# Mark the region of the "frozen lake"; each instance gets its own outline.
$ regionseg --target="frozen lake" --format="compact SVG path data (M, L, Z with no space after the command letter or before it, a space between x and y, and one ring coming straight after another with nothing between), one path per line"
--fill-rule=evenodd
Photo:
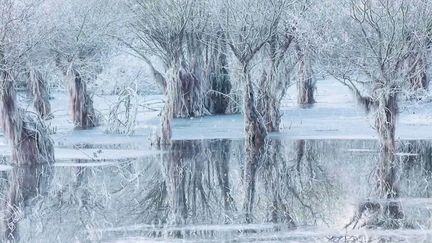
M353 101L351 95L339 84L328 80L318 83L317 104L307 110L295 106L293 86L284 104L281 133L270 134L267 143L255 161L247 161L244 144L243 120L241 115L229 115L175 120L172 146L159 149L150 144L159 123L160 96L143 97L142 104L153 104L140 109L135 134L131 136L107 134L105 125L89 130L74 130L68 114L65 95L57 92L52 101L55 118L50 121L55 147L57 163L43 167L13 167L8 165L9 147L0 136L0 154L6 158L0 167L1 211L3 236L8 235L20 242L278 242L324 242L432 241L431 219L432 140L431 103L403 103L397 129L397 164L393 173L399 192L397 199L386 200L379 197L376 189L380 179L376 172L380 166L377 139L370 120ZM95 96L95 105L100 113L105 114L114 99L108 96ZM398 216L388 217L385 212L390 207L397 208Z
M73 159L58 163L54 166L10 168L1 172L1 189L2 213L9 232L22 242L249 242L288 242L354 242L386 240L390 242L401 241L431 241L432 237L430 216L432 207L430 196L432 192L432 145L430 141L407 140L399 141L397 169L395 173L400 191L399 197L390 202L376 197L377 179L376 172L379 165L377 145L373 140L290 140L270 139L259 160L252 162L252 167L246 165L243 140L226 140L177 140L171 147L133 159L113 160L106 162L83 159ZM372 227L355 227L351 224L345 228L355 217L361 204L367 202L376 202L380 205L396 202L404 216L395 220L402 226L391 230L377 224ZM371 209L356 220L358 225L365 224L377 213ZM251 173L251 180L245 180L245 173Z

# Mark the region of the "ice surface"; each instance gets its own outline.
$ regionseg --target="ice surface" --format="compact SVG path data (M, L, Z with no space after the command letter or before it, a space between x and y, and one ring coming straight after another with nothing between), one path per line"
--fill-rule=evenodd
M281 132L272 134L269 136L281 136L285 138L298 139L377 139L376 133L373 127L373 120L365 114L362 107L356 103L350 91L336 80L329 79L327 80L319 80L317 84L316 103L310 108L301 108L297 106L295 93L297 87L291 86L288 91L286 99L284 100L282 109L283 113L281 128ZM188 119L177 119L174 124L173 137L178 140L189 139L234 138L240 138L244 137L244 130L243 117L240 115L229 115L225 116L217 116ZM423 103L421 104L405 104L405 106L412 107L412 109L407 108L402 110L397 124L396 133L397 138L402 139L432 139L432 103Z
M281 132L269 135L275 137L281 136L292 139L377 139L372 120L355 101L350 91L336 80L327 79L317 81L316 103L310 108L299 108L296 103L296 86L291 86L288 91L282 107L283 114L281 128ZM49 124L57 132L52 136L57 147L69 147L78 144L133 144L148 145L158 129L160 119L158 115L162 105L163 97L156 95L148 96L140 98L143 105L139 111L135 136L130 136L106 134L106 127L102 125L97 128L83 131L74 130L68 111L68 99L65 93L58 92L53 94L52 106L55 117ZM194 139L210 139L223 138L238 139L244 137L244 123L242 115L217 115L186 119L176 119L173 126L173 139L177 140ZM432 139L432 103L426 103L412 104L405 102L398 120L396 135L398 139ZM109 107L115 102L116 97L112 95L94 96L95 106L99 113L107 115ZM0 137L0 146L4 146L5 140Z
M279 162L259 166L256 178L256 199L254 207L256 224L242 224L242 212L245 182L242 178L245 154L243 146L244 130L243 117L239 115L211 116L191 119L176 119L173 128L174 142L178 142L175 151L161 151L151 146L151 141L159 125L159 112L161 108L161 96L141 97L143 105L139 110L136 133L132 136L107 134L105 125L90 130L74 130L68 111L68 101L65 93L54 93L52 102L55 118L47 123L55 133L51 136L54 142L57 161L53 168L52 181L46 188L49 192L35 199L33 208L29 207L25 210L33 212L19 222L24 239L69 239L73 240L86 239L105 242L215 242L225 241L248 242L252 241L269 242L304 242L319 241L333 237L367 237L402 239L413 241L432 239L429 219L424 217L432 207L432 201L426 196L430 194L430 167L427 161L430 144L417 141L411 149L409 139L432 139L431 105L427 103L413 104L404 102L397 129L398 143L407 146L396 154L403 161L413 159L416 163L407 162L402 169L408 171L401 179L401 191L403 195L398 199L410 217L424 229L377 230L342 230L353 215L360 202L368 199L377 184L373 177L379 151L376 144L376 135L370 119L354 101L349 91L334 80L318 81L316 104L308 109L299 108L295 101L295 87L291 87L284 102L281 133L270 133L270 140L281 141L281 147L272 151L279 151L273 158ZM189 222L182 225L173 225L168 216L168 222L151 221L152 214L171 215L170 207L174 194L184 192L188 201L198 192L196 207L205 207L203 195L207 195L212 215L201 218L187 214ZM292 204L289 209L296 217L299 227L279 229L284 225L267 223L269 189L267 183L273 183L266 173L277 174L274 178L286 178L276 193ZM224 186L218 177L222 169L226 170L225 176L229 177L229 188L235 208L231 223L224 224L221 190ZM106 115L109 107L115 100L115 96L95 96L95 106L99 113ZM31 172L0 164L0 173L6 177L20 176L30 173L26 178L33 178ZM4 138L0 136L0 155L8 157L11 151ZM192 232L186 239L174 239L170 234L175 231ZM28 185L18 180L14 184L0 183L3 187L13 189ZM176 179L186 175L185 188L175 184ZM303 158L298 159L300 139L307 139L303 144ZM200 139L228 138L228 146L222 141L199 140ZM319 216L310 213L309 206L318 212ZM152 207L161 200L157 211ZM6 201L9 194L5 193L1 199ZM222 162L228 162L223 169ZM278 163L280 167L270 168ZM155 238L155 232L162 234ZM194 183L202 184L196 187Z
M282 107L283 114L280 133L271 133L270 137L279 137L291 139L377 139L372 120L354 100L349 90L344 86L335 80L328 79L326 80L319 80L317 84L316 103L310 108L299 108L296 103L296 86L291 86L288 91ZM130 149L149 149L152 140L159 127L159 111L162 107L163 97L155 95L140 97L140 101L143 105L140 109L137 118L136 133L132 136L107 134L105 125L89 130L74 130L69 114L67 94L61 92L55 92L51 101L55 118L49 122L50 128L56 131L52 136L56 147L56 157L61 160L74 157L82 159L93 156L94 151L81 152L75 147L89 145L105 150L114 147ZM204 139L240 139L244 137L244 123L242 115L218 115L187 119L176 119L173 126L173 140ZM427 103L412 104L405 102L398 121L396 135L400 139L432 139L432 104ZM107 115L109 107L115 102L116 97L112 95L94 96L95 107L99 113ZM106 159L111 156L114 160L126 157L126 153L112 151L104 151L100 156ZM9 154L9 150L3 137L0 137L0 154ZM127 151L132 157L143 156L143 152L135 151ZM59 148L68 148L71 150L64 150ZM25 97L20 99L25 101Z

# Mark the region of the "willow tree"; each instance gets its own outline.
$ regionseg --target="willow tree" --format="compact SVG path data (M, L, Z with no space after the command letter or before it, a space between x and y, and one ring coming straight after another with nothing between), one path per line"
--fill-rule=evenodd
M87 0L89 1L78 0L69 0L56 3L52 3L53 37L50 41L52 54L57 66L63 73L70 100L70 106L73 123L76 128L84 129L97 126L99 122L93 106L93 98L89 87L103 70L106 55L111 47L111 39L110 35L115 33L117 27L115 24L117 17L115 8L119 8L119 4L115 1Z
M399 111L398 106L398 97L407 85L414 66L405 66L407 59L413 57L412 48L419 43L424 43L427 31L423 22L426 16L418 15L416 8L420 6L421 1L383 0L378 1L370 0L356 1L352 0L349 4L340 6L346 15L342 15L339 23L334 31L337 35L330 35L328 41L335 40L335 52L330 57L330 65L335 65L331 72L344 84L352 90L360 102L374 116L374 126L377 132L381 149L378 175L377 197L384 199L392 199L397 198L399 194L395 172L395 155L396 149L395 138L396 122ZM394 205L386 205L390 215L400 215ZM407 31L416 33L415 38L406 38ZM415 56L416 61L422 56Z
M291 73L297 62L297 58L293 57L289 52L294 39L292 27L285 25L281 25L278 20L275 24L275 30L268 42L261 52L262 66L262 75L259 83L257 108L259 112L263 117L265 126L268 132L279 132L282 114L280 110L283 99L286 93L287 88L290 83L290 79Z
M297 90L297 104L301 107L308 107L317 101L315 99L316 83L315 65L317 57L317 50L323 43L318 43L317 34L325 33L328 29L325 21L321 19L324 6L320 1L300 0L293 3L292 20L295 54L298 60L295 70L294 78L296 82ZM335 0L333 4L338 3Z
M297 87L297 103L302 106L307 106L315 103L314 93L315 91L315 83L313 71L310 51L306 50L308 49L302 45L301 41L296 41L295 47L297 56L299 60L297 66L297 71L296 75L297 83L296 81Z
M133 0L131 6L133 12L135 17L131 24L133 33L135 34L135 41L129 46L148 63L154 75L155 80L163 84L166 101L163 111L162 118L162 125L159 142L162 143L169 143L171 138L171 127L172 119L176 117L191 117L204 115L206 110L204 102L205 98L202 85L203 72L201 64L202 50L200 39L202 35L200 30L204 27L200 24L201 18L201 5L189 0L181 1L168 0L154 1ZM163 63L164 71L159 71L154 59L158 59Z
M12 162L19 165L45 163L49 163L54 161L54 154L52 142L43 121L36 115L31 114L20 108L17 102L15 87L14 82L25 61L26 55L35 38L40 38L37 26L32 25L35 18L40 17L38 9L42 5L34 4L29 4L25 1L6 0L0 2L0 19L0 37L1 41L0 46L0 124L4 132L5 136L10 143L12 148ZM26 32L29 27L33 27L34 32L30 31Z
M244 210L246 214L246 222L251 222L250 213L251 215L255 192L255 180L256 172L260 159L260 153L265 143L265 139L267 135L267 130L262 116L257 108L256 96L256 92L254 88L254 82L251 76L252 66L252 62L262 48L269 42L272 37L281 14L281 8L283 1L267 2L269 1L226 1L224 5L220 11L223 13L224 27L227 34L228 44L238 63L240 68L240 81L243 88L243 110L245 123L246 143L246 158L244 172L244 181L246 188L246 194L244 202Z

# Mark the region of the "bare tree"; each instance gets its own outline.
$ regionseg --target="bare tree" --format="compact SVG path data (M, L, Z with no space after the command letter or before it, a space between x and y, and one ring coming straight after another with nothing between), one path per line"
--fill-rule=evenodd
M224 26L230 48L239 63L240 67L241 82L244 90L243 100L244 104L245 129L247 137L247 148L258 150L263 144L264 140L267 135L267 131L262 116L256 108L255 94L251 72L251 62L264 45L266 45L272 36L281 14L280 5L272 2L250 1L226 1L222 11L225 15L226 22Z
M294 32L295 51L298 59L295 76L297 88L297 103L302 107L307 107L314 103L315 103L314 93L316 88L316 81L313 66L315 47L315 33L319 31L320 27L319 24L313 23L320 20L314 20L319 13L321 5L317 2L306 0L296 1L293 15L294 21L293 25L295 29Z
M243 109L245 122L246 142L246 154L243 179L246 193L243 208L245 215L246 222L250 224L255 194L255 181L257 169L261 160L261 154L267 134L267 130L262 116L257 108L256 97L253 82L251 75L252 62L260 50L270 41L273 36L281 15L281 10L286 1L267 2L261 1L226 1L223 9L219 10L223 13L224 26L230 48L237 60L240 66L241 85L243 86ZM269 88L273 84L268 84Z
M375 120L375 126L380 137L381 144L386 158L392 160L390 154L394 153L394 143L396 120L398 112L398 95L407 82L414 66L407 67L403 64L412 54L413 45L424 40L426 31L417 24L418 19L411 16L415 14L412 4L402 1L395 1L383 0L377 1L364 0L360 1L351 1L349 15L342 23L344 28L336 40L341 42L339 48L335 49L341 51L337 54L336 63L332 58L332 62L337 68L330 71L347 86L351 89L367 110L374 112ZM419 34L413 39L407 40L406 36L407 30L414 31Z
M315 82L312 67L311 59L310 55L306 49L297 41L295 46L297 55L299 60L297 68L297 72L296 76L297 80L297 103L302 106L307 106L315 103L314 95L315 89Z
M157 1L150 1L134 0L130 5L131 10L133 11L136 18L131 25L137 41L132 44L128 44L129 47L149 64L156 81L162 84L166 98L166 102L165 107L162 113L162 129L159 141L161 143L169 143L171 136L171 127L172 119L176 117L187 117L200 116L205 113L204 98L204 90L202 86L203 70L202 62L203 50L201 42L203 25L200 21L202 16L200 5L188 0L180 2L171 0ZM166 68L166 71L158 71L155 64L150 57L155 57L160 59Z
M372 112L374 119L374 126L378 134L381 149L378 173L378 184L377 197L385 199L393 199L399 196L397 183L395 175L395 154L396 150L395 139L396 122L398 113L398 97L407 85L414 70L422 58L422 53L411 51L419 43L425 43L427 30L423 24L424 18L418 17L416 7L420 2L415 1L409 2L396 0L366 0L356 1L352 0L348 5L341 4L343 15L340 20L342 28L336 38L330 36L338 47L333 50L337 52L327 56L330 65L337 69L331 69L331 73L344 84L351 89L357 98L367 111ZM397 208L392 206L391 216L399 217L400 213L396 212ZM414 37L407 38L407 33L417 33ZM416 61L410 61L411 65L405 65L409 59Z
M262 50L263 68L261 80L259 82L257 107L259 112L263 117L263 118L267 132L279 132L282 115L280 109L282 101L286 93L286 89L290 83L290 76L296 62L296 58L289 55L290 48L292 45L294 39L293 32L293 28L284 24L282 25L279 20L274 26L275 30L267 44Z
M117 1L110 1L91 0L87 1L64 1L61 3L52 3L53 33L53 37L50 41L50 49L56 64L63 74L69 91L72 120L76 128L86 129L97 126L99 122L95 113L90 86L93 82L103 70L106 55L113 46L111 42L112 38L109 36L116 33L118 19L114 8L118 8L120 3Z
M33 19L39 17L36 13L41 4L39 1L32 4L26 2L5 0L0 2L0 16L2 20L0 24L0 102L1 126L12 147L12 162L20 165L25 164L49 163L54 162L54 152L53 145L46 128L40 117L27 112L20 108L16 99L16 93L14 85L14 79L25 61L23 60L29 50L34 46L33 41L29 38L35 38L35 36L28 36L26 32L22 30L29 26Z

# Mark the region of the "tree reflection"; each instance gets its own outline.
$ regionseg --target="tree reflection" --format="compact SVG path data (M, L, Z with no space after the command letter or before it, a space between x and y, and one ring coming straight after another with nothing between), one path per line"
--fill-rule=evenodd
M197 140L189 141L173 141L172 144L165 148L166 152L162 157L162 180L157 180L144 201L158 212L161 217L158 221L163 225L172 226L182 226L191 224L212 223L221 221L228 222L230 217L227 217L234 208L233 199L231 195L229 164L230 156L230 141L224 140L201 141ZM183 237L186 232L175 230L167 233L176 237Z
M314 142L298 141L293 144L290 140L285 144L281 141L268 139L262 146L244 150L244 146L237 146L241 141L235 143L225 140L197 141L175 141L166 149L166 153L162 157L162 168L160 176L155 176L150 188L141 203L142 207L146 209L146 223L157 223L166 230L165 232L174 237L181 237L199 234L204 235L210 232L200 232L181 229L189 225L212 224L274 223L292 227L297 223L301 224L316 223L318 219L326 221L326 209L331 208L328 204L336 192L320 163L318 152L315 147ZM162 229L151 233L155 236L164 233ZM242 176L236 178L236 172ZM237 212L238 207L243 210ZM235 158L231 155L240 155Z
M335 188L326 173L326 171L321 165L321 159L327 158L318 149L314 141L307 141L303 140L283 142L279 140L270 140L268 143L266 159L260 177L264 184L264 190L272 193L267 198L270 211L270 217L266 220L273 223L282 223L289 227L300 225L316 224L318 220L326 223L329 212L332 208L331 203L332 199L337 197Z
M398 174L398 161L396 157L396 148L394 142L389 146L383 146L380 150L378 158L378 162L374 170L372 179L374 180L376 186L373 189L370 194L370 198L360 204L354 217L345 227L360 228L370 228L395 229L407 226L399 199L400 195L400 190Z
M307 236L291 239L290 232L299 235L306 233L311 228L319 230L328 225L342 227L348 222L352 203L358 203L355 217L346 227L353 228L393 229L411 227L412 222L422 225L428 225L427 209L411 210L405 203L407 199L423 197L429 193L430 183L427 174L430 154L427 146L420 143L412 143L411 149L402 144L399 150L405 153L394 153L394 162L386 163L385 156L379 157L367 148L375 147L375 142L367 141L352 142L309 140L281 140L268 138L259 151L248 156L244 140L214 140L175 141L158 154L135 161L126 161L98 166L93 161L74 161L73 165L57 167L55 181L47 196L41 190L47 190L42 181L49 181L50 174L42 168L19 167L5 173L8 183L0 183L0 187L5 187L3 217L4 241L49 239L50 241L74 239L93 241L101 241L119 237L135 235L161 239L182 238L199 242L209 239L221 240L248 237L252 239L261 235L288 235L288 239L309 242ZM353 147L364 146L359 152L343 152ZM44 228L29 228L34 222ZM407 151L418 156L411 156L408 163ZM403 165L411 162L409 168ZM399 176L403 168L404 176ZM349 231L358 235L358 231ZM29 214L30 209L36 213ZM18 224L21 230L18 235Z
M42 200L47 194L50 183L52 179L52 167L45 165L32 165L30 166L21 166L13 168L8 177L8 187L4 203L3 228L4 231L3 240L7 242L14 242L19 241L20 237L19 230L19 222L25 218L27 213L30 209L25 208L30 208L38 202Z

